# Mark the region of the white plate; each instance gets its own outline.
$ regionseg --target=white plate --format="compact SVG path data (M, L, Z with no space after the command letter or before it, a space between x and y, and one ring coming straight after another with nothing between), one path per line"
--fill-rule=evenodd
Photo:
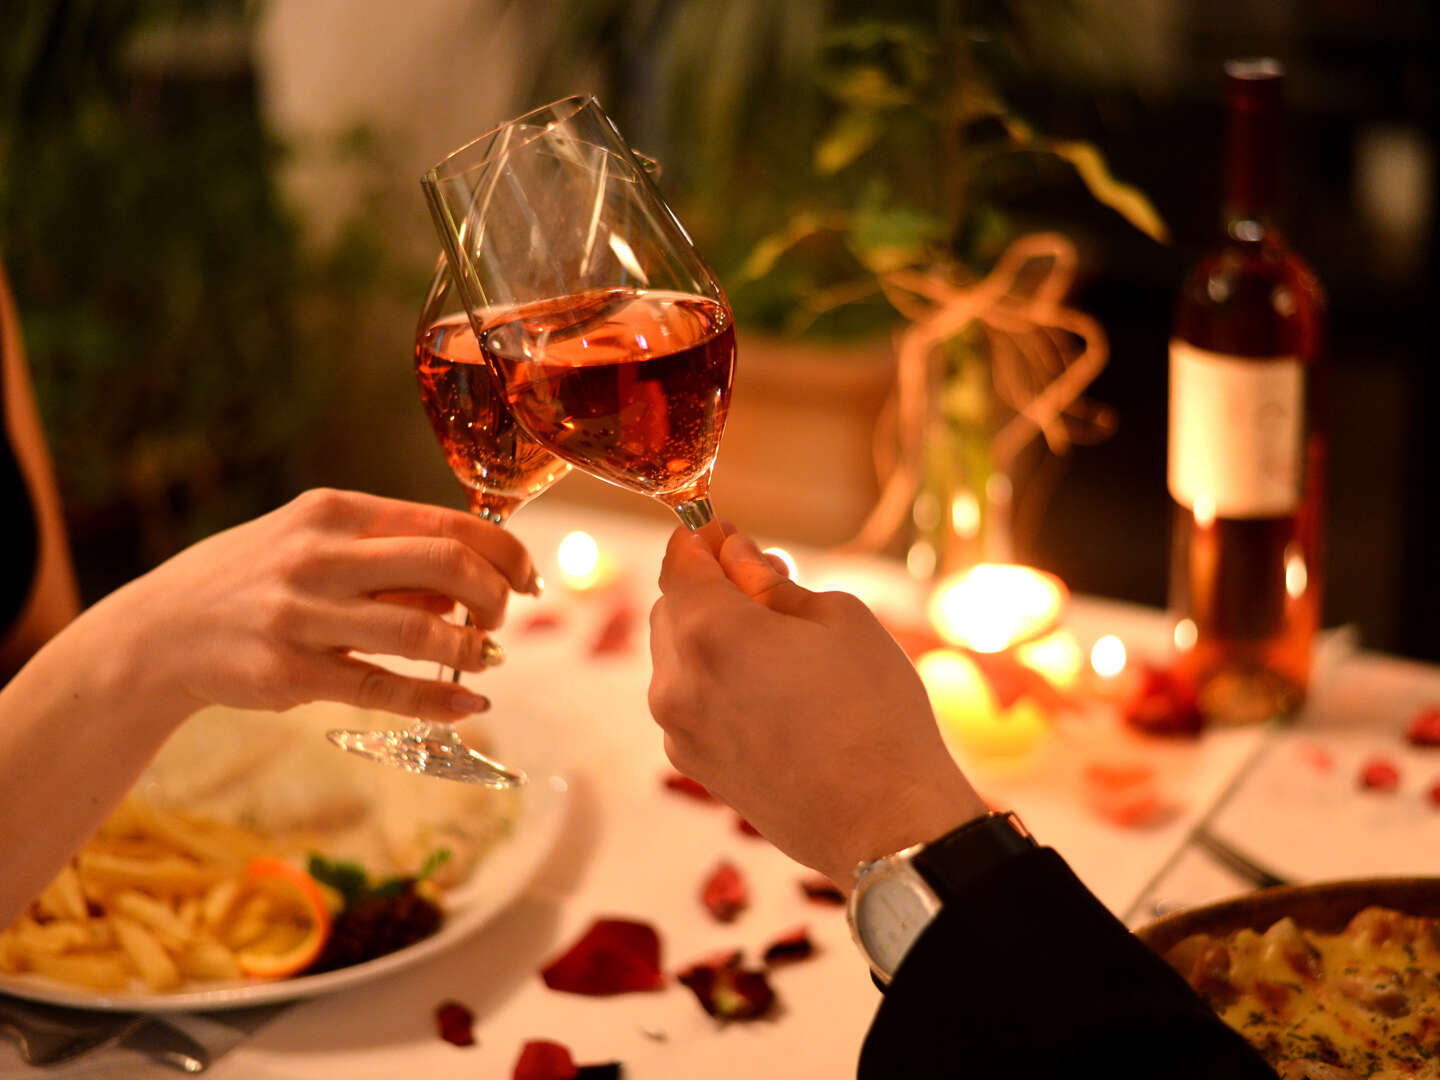
M513 832L484 857L469 879L446 894L446 918L437 933L401 950L357 965L325 973L278 980L252 980L198 984L197 988L162 994L143 990L104 993L29 974L0 976L0 991L20 998L78 1008L153 1013L233 1009L327 994L373 980L423 961L472 934L517 899L559 839L566 818L569 784L548 765L553 762L550 729L532 717L520 725L503 724L511 737L497 740L496 755L505 762L526 769L531 780L522 791L522 809Z

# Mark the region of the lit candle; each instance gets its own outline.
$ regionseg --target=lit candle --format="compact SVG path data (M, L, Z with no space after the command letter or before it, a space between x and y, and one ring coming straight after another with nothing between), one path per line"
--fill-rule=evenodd
M566 535L561 542L557 551L557 558L561 579L567 587L574 591L581 592L591 591L611 578L614 572L613 564L602 553L595 539L585 532L577 530Z
M948 741L976 755L1000 757L1020 755L1032 749L1045 737L1048 727L1043 711L1031 698L1021 698L1008 709L1001 711L986 678L974 661L955 650L942 648L927 652L918 659L916 666L929 695L939 724Z
M1061 690L1072 690L1078 681L1083 665L1083 654L1073 634L1062 629L1040 639L1020 645L1016 650L1016 658L1020 663L1043 676L1054 688Z
M982 564L942 582L936 588L930 600L930 618L937 631L949 642L981 653L997 653L1050 632L1060 619L1068 593L1057 577L1034 568L1015 565Z
M783 548L776 546L764 548L762 553L780 562L785 568L786 576L793 581L797 580L798 566L793 556Z

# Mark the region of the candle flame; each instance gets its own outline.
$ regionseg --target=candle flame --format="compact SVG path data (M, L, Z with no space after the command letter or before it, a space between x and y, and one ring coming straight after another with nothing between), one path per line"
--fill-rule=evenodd
M598 543L587 532L577 530L566 535L560 543L557 553L557 559L563 580L569 587L580 589L587 588L595 583L600 560Z
M1123 642L1115 635L1105 635L1098 639L1092 647L1090 658L1091 667L1100 677L1109 679L1118 676L1127 665L1127 654Z
M981 564L962 574L941 582L930 599L930 617L933 625L947 641L981 653L998 653L1020 642L1031 640L1051 629L1059 620L1066 598L1066 590L1058 578L1033 568L1015 565Z

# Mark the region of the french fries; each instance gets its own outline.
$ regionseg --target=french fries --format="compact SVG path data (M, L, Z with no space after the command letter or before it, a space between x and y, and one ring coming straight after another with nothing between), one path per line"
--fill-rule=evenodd
M12 925L0 933L0 972L28 972L107 993L132 987L137 980L153 992L174 991L187 981L235 980L247 973L238 953L272 941L293 942L296 924L303 926L306 913L287 906L273 888L247 878L246 867L258 856L276 853L274 844L244 829L197 820L132 799L126 801Z

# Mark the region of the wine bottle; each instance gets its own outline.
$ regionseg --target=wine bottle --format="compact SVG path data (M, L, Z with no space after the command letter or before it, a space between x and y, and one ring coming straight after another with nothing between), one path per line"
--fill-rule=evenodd
M1324 446L1317 419L1317 367L1322 345L1324 293L1314 273L1288 246L1275 221L1284 127L1282 113L1283 70L1274 59L1232 61L1225 66L1228 120L1222 242L1190 270L1181 289L1170 348L1168 486L1173 505L1170 592L1178 675L1193 690L1203 715L1217 722L1255 721L1291 714L1304 701L1322 592L1320 509Z

